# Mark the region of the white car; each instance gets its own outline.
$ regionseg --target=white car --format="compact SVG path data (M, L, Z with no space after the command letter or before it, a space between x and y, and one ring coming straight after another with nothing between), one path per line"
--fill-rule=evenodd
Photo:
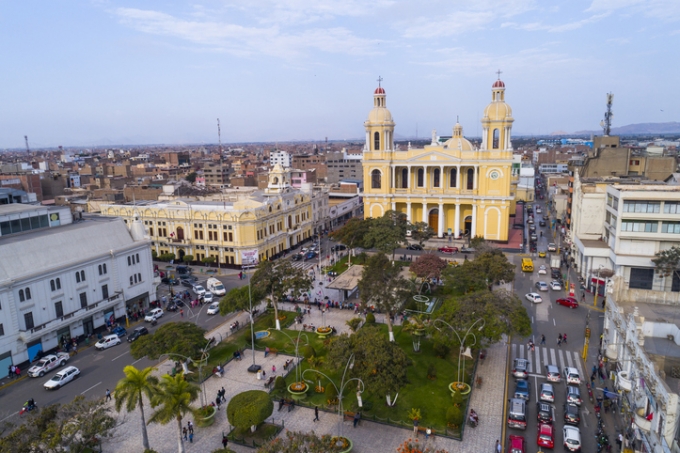
M537 208L536 209L536 214L540 214L542 213L542 209L539 207Z
M209 304L210 304L213 302L214 298L213 294L210 292L206 292L203 296L203 302Z
M553 290L558 291L562 289L560 282L556 281L552 281L550 284L550 288Z
M161 317L162 317L164 313L162 309L158 308L157 308L150 310L146 315L144 319L145 322L152 322L157 320Z
M219 313L219 304L220 303L216 302L214 303L213 303L208 307L207 312L208 315L215 315Z
M199 285L194 285L192 289L193 289L193 291L196 295L201 296L205 294L206 292L205 288L203 286Z
M44 388L47 390L57 389L78 377L80 373L79 369L73 366L68 366L57 373L49 380L44 384Z
M537 293L533 293L533 292L525 295L526 299L534 303L541 303L542 301L542 297Z
M545 265L541 265L539 268L538 273L540 275L547 275L547 267Z
M577 451L581 451L581 441L580 430L576 427L568 425L563 426L563 442L565 449L572 452Z
M121 340L119 336L114 334L115 335L108 335L104 337L95 344L95 348L99 350L107 349L121 343Z
M580 375L577 369L572 367L565 367L563 371L564 376L567 383L568 384L580 385L581 382Z
M548 251L551 252L556 252L557 248L556 244L552 243L549 243L548 246Z

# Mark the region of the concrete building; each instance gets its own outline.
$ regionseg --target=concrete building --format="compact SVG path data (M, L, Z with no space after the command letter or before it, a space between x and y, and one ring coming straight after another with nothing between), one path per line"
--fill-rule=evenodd
M223 187L227 187L230 182L231 167L227 164L220 162L207 162L202 167L204 181L204 185Z
M270 153L270 166L273 167L279 165L285 168L291 168L291 155L286 151L274 151Z
M349 153L344 149L340 152L332 152L326 154L326 159L327 175L326 182L330 184L336 184L346 179L359 179L363 178L363 169L362 165L363 155L360 153Z
M74 220L68 207L51 208L40 206L13 204L0 206L0 254L5 258L0 264L0 377L5 376L10 363L18 364L32 360L41 350L46 352L57 347L62 339L90 335L107 324L125 317L127 309L146 308L150 299L155 299L154 276L148 239L144 238L142 224L138 221L128 228L121 219L89 218Z

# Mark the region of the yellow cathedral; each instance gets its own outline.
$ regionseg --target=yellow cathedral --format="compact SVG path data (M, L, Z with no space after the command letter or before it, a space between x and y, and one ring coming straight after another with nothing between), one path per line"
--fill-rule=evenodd
M492 84L492 99L486 108L482 120L482 141L479 150L464 137L462 126L456 122L451 138L444 141L438 139L434 130L431 144L421 148L395 149L394 134L395 123L386 105L386 92L380 85L374 92L374 106L365 122L366 138L363 153L364 191L364 211L366 217L381 217L388 209L405 213L410 223L425 222L441 237L452 235L457 239L470 232L470 237L480 236L493 241L507 241L511 199L510 193L512 157L511 131L513 120L511 107L505 103L505 84L499 79Z

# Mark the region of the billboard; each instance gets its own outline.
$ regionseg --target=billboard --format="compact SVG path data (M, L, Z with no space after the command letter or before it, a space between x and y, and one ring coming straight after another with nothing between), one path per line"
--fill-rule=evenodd
M241 250L241 262L242 266L256 266L258 263L258 249L252 249L250 250Z

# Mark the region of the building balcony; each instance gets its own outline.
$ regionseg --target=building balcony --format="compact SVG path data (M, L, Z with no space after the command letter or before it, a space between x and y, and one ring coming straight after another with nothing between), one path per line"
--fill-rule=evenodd
M107 308L123 299L121 290L110 297L88 305L58 318L56 318L40 325L35 326L31 329L19 330L19 340L27 344L35 340L49 332L57 330L74 323L82 319L92 315L92 310Z

